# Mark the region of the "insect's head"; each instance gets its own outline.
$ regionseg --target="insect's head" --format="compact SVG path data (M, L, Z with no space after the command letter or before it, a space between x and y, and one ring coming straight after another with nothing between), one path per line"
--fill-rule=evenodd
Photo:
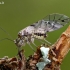
M18 38L22 39L25 35L26 37L28 33L24 30L20 30L22 31L19 31L18 36Z
M24 40L19 38L18 38L14 40L14 44L15 43L17 47L22 47L24 44Z
M18 34L18 38L21 38L22 36L22 32L19 32Z

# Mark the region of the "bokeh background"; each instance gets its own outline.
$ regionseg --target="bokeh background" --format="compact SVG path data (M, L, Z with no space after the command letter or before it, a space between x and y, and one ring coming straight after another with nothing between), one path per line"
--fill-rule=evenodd
M2 4L0 4L0 27L4 28L9 34L10 32L10 36L14 37L12 38L14 39L18 38L17 37L18 32L22 29L31 24L41 19L47 15L54 13L57 13L64 14L70 17L70 0L1 0L0 1L1 2L3 1L4 2L3 6ZM3 40L5 41L0 41L0 57L6 56L8 55L10 57L16 56L17 54L17 49L16 45L12 42L8 40ZM48 32L48 36L47 40L51 42L52 43L53 43L58 39L62 32L66 30L66 29L70 23L68 24L62 28L56 31L49 33ZM69 52L63 61L62 65L61 66L61 70L69 70L70 68L70 54ZM24 47L25 51L25 55L28 56L34 52L31 50L31 48L27 45ZM5 32L0 29L0 40L4 38L10 38ZM40 45L42 43L40 43L36 41L36 45Z

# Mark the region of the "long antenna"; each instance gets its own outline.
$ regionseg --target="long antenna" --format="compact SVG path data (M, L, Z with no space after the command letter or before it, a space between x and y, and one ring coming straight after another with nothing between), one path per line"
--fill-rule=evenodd
M12 36L5 30L1 27L0 28L0 29L4 31L11 39L8 40L13 40ZM6 39L8 39L7 37Z
M12 41L12 42L14 41L8 38L4 38L0 40L0 41L7 40L5 39Z

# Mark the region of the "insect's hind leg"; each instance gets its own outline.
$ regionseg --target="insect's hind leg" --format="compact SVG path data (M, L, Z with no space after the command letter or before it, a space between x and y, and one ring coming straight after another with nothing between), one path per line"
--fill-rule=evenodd
M31 45L30 46L30 42L28 42L28 44L33 51L35 52L35 51Z
M36 38L40 43L45 43L43 41Z
M50 42L45 39L43 40L49 44L52 44Z
M34 38L31 38L31 41L34 46L37 47L37 46L34 42Z

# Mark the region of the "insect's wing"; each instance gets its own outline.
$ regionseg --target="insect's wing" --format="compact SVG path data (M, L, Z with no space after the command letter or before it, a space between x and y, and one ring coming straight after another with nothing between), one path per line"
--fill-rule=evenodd
M34 32L37 33L43 33L41 34L46 33L46 30L47 26L44 20L42 20L44 19L40 20L32 25L30 26L34 27Z
M67 24L70 20L70 18L67 16L62 14L54 13L55 14L51 14L47 16L41 20L40 20L37 22L29 26L35 27L33 28L36 30L40 30L41 32L41 30L45 32L46 34L46 32L50 32L58 29L62 27Z
M51 14L47 16L43 19L46 23L47 21L46 26L46 31L49 32L56 30L62 27L67 24L70 20L70 18L67 16L62 14L54 13L55 14Z
M42 23L42 21L40 20L36 22L29 26L32 26L36 28L36 29L40 27Z

